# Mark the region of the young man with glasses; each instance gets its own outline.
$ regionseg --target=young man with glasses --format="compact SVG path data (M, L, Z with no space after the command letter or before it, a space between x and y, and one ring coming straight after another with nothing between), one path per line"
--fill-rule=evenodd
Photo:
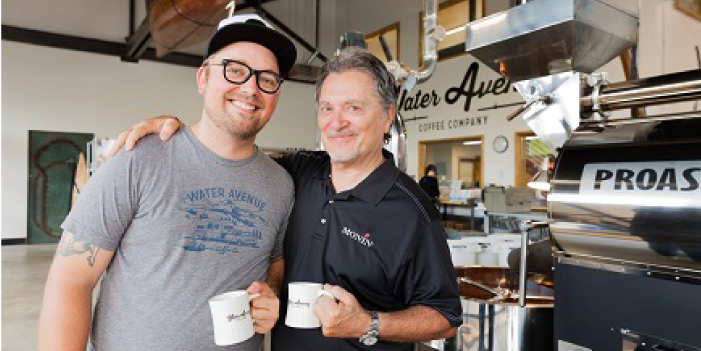
M259 334L242 343L226 347L215 346L208 299L223 292L242 289L261 296L253 300L251 312L257 333L268 333L278 318L279 301L276 295L284 268L282 244L293 201L293 186L290 176L256 147L254 138L270 119L277 105L280 85L296 59L296 51L291 41L274 30L255 14L231 17L223 21L210 40L205 61L197 74L198 92L204 97L201 121L174 135L172 142L165 144L154 138L145 138L136 152L121 153L104 164L91 179L63 225L64 232L48 278L39 327L39 350L81 350L90 349L101 350L261 350L262 338ZM104 275L91 326L91 294L104 271Z

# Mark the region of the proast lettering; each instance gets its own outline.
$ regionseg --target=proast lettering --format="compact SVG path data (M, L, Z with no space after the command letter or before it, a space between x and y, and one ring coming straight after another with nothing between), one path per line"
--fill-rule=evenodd
M672 191L694 191L699 189L699 182L696 177L700 175L701 167L693 167L684 169L670 168L661 169L645 168L640 170L636 170L621 168L613 170L605 169L597 169L594 181L594 190L601 190L603 186L612 182L614 191L629 190ZM605 189L611 189L610 185L605 187ZM679 182L683 179L684 183Z

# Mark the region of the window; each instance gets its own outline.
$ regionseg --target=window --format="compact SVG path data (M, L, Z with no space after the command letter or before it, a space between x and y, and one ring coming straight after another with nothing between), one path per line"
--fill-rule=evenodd
M527 187L527 184L541 168L544 158L552 154L546 144L541 141L534 133L530 131L516 133L516 182L515 180L516 187Z
M439 61L460 55L465 54L465 32L462 28L468 23L484 16L484 11L483 0L449 0L439 4L437 24L446 29L446 36L437 45ZM419 17L420 28L419 33L420 42L419 49L419 61L422 66L423 62L424 38L423 18L424 14L422 10Z
M400 53L399 48L399 22L396 23L365 36L365 42L366 42L368 51L370 52L384 62L388 62L387 58L381 44L380 37L381 35L383 37L387 45L393 60L399 61L399 57Z

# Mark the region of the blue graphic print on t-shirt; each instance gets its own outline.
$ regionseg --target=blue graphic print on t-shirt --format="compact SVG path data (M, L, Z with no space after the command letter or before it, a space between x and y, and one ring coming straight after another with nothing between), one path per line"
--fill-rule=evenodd
M194 252L213 251L223 254L238 252L241 247L258 248L262 233L260 229L269 226L264 218L266 203L259 198L241 190L233 189L227 191L223 188L205 188L188 192L182 201L180 209L185 212L185 217L194 222L195 228L192 234L184 236L183 249Z

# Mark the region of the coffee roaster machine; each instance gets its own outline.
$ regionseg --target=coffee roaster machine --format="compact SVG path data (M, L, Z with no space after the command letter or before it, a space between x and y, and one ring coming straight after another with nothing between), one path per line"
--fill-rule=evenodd
M471 23L467 28L466 51L513 82L526 103L509 118L521 118L556 154L548 199L548 214L554 252L555 288L553 349L562 351L611 350L701 350L701 110L662 115L648 115L644 108L654 105L701 99L701 69L611 84L605 74L594 72L606 63L637 46L639 20L635 14L597 0L534 0ZM536 350L526 340L503 350ZM491 350L483 344L474 350ZM635 67L634 54L628 63ZM619 109L614 119L610 113Z

